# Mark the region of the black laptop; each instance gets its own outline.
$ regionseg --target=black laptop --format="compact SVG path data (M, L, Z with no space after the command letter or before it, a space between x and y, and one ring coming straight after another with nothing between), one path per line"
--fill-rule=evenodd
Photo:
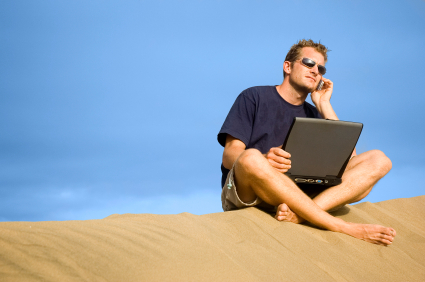
M297 184L301 183L331 186L337 185L342 182L341 178L349 161L357 142L363 127L362 123L321 119L295 117L286 138L281 148L291 154L291 167L286 174Z

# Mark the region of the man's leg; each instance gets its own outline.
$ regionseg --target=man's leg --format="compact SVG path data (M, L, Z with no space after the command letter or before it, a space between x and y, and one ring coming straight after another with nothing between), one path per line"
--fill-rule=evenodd
M336 207L360 201L369 194L375 184L390 171L392 164L388 157L386 157L384 153L378 150L373 150L358 155L350 160L343 175L341 184L327 189L315 197L313 200L323 211L328 211ZM300 223L304 220L292 212L285 204L281 204L278 208L275 219L289 221L296 223Z
M235 184L237 188L237 192L241 200L245 202L251 202L255 200L257 196L267 203L275 206L284 203L299 216L318 226L332 231L339 232L376 244L387 245L391 243L395 235L395 229L385 227L378 225L370 225L350 223L334 217L326 212L298 188L292 180L272 167L260 152L254 149L248 149L242 153L236 162L234 169Z
M378 150L373 150L358 155L351 159L342 177L342 184L330 188L324 191L313 200L324 210L329 210L339 205L352 203L360 201L368 195L375 184L391 170L392 164L389 158L382 152Z

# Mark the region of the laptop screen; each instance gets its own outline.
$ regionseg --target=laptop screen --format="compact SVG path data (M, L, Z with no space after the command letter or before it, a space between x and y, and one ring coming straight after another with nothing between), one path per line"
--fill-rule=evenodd
M293 175L304 176L314 176L321 177L332 176L341 177L350 156L355 147L363 127L361 123L342 121L308 118L294 118L291 128L287 136L282 148L291 154L291 169L287 172Z

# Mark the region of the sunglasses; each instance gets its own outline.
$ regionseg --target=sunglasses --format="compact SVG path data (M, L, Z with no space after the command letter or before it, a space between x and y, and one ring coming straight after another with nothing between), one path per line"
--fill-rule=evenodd
M311 59L307 58L302 58L300 63L309 68L313 68L316 64L316 62ZM323 75L326 73L326 69L323 65L319 65L318 63L318 70L321 75Z

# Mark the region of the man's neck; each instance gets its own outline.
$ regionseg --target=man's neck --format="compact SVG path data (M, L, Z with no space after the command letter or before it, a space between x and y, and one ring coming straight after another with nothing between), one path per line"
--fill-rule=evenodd
M299 105L303 104L306 99L308 95L308 93L301 92L296 90L296 89L291 86L288 80L284 80L282 84L277 86L276 87L277 90L280 96L286 101L291 104L295 105Z

